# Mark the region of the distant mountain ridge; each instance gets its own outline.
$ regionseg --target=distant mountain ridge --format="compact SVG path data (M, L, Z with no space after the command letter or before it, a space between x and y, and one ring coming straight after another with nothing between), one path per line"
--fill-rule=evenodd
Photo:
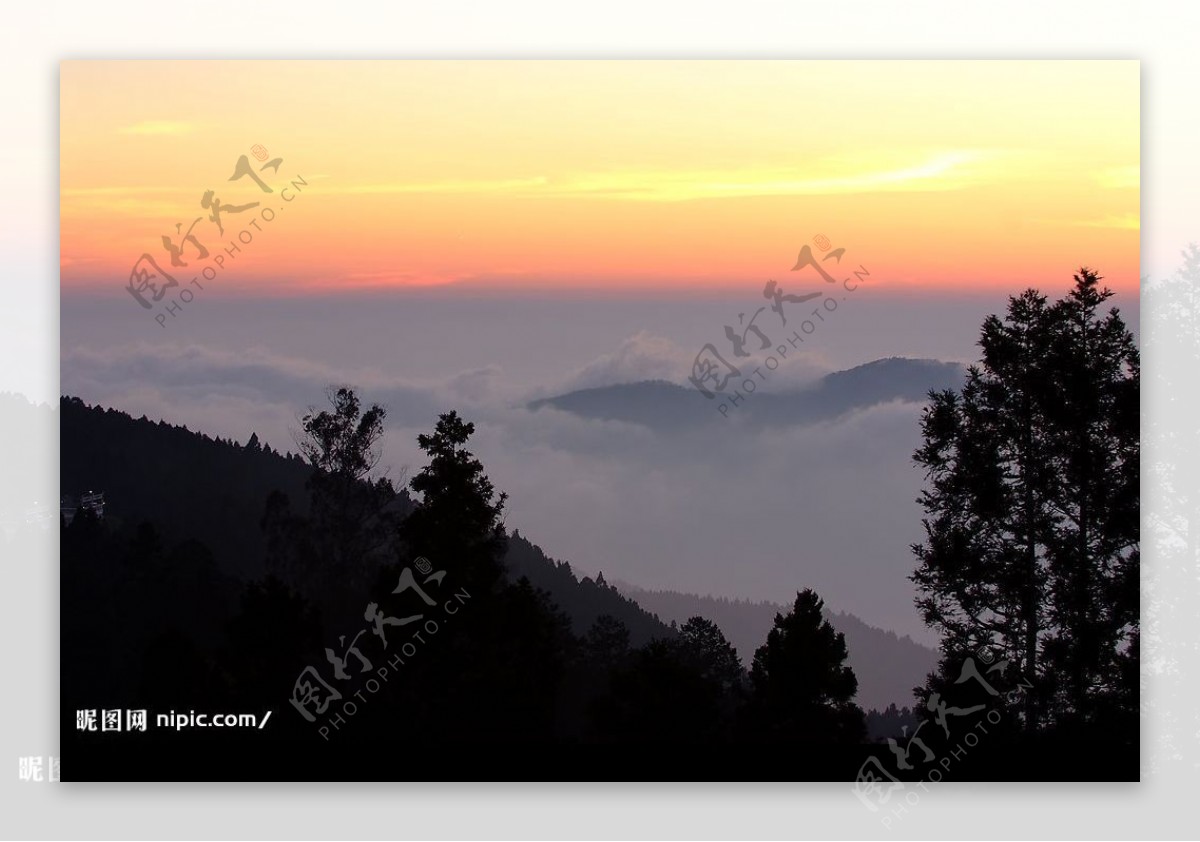
M850 665L859 680L858 703L865 709L884 710L891 702L901 707L914 705L912 688L924 683L926 674L934 670L938 659L938 652L911 639L870 625L851 614L827 611L827 620L846 637ZM702 616L716 623L737 650L744 666L748 669L756 649L764 643L777 613L785 613L789 606L763 601L736 600L669 591L647 590L625 582L614 582L615 588L666 622L682 623L692 616Z
M966 368L962 364L929 359L890 357L826 375L807 388L775 392L760 390L736 408L736 415L751 423L776 426L800 425L832 420L854 411L897 400L923 402L929 391L961 387ZM663 432L722 421L722 416L717 409L722 394L708 400L698 390L661 380L644 381L583 389L529 402L528 408L534 411L549 407L590 419L624 421Z

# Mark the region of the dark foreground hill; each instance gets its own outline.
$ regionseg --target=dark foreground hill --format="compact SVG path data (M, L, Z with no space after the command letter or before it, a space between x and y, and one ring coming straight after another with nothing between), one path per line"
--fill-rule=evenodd
M66 399L60 405L63 493L102 492L106 503L103 519L81 506L61 532L61 686L59 703L63 780L304 780L854 780L868 762L892 762L888 747L868 744L862 714L846 697L835 706L803 699L787 676L804 675L807 663L776 659L779 681L745 683L716 624L671 632L658 619L602 581L582 578L515 533L506 560L512 584L488 584L480 575L495 567L445 564L457 581L413 561L376 568L376 582L363 590L342 577L330 577L328 594L296 580L265 579L267 542L258 534L268 499L284 493L301 513L311 472L301 459L262 447L253 435L244 445ZM1085 779L1096 752L996 738L996 751L975 753L954 768L956 780L1011 778L1013 763L1053 777ZM332 534L316 527L322 510L270 523L296 529L297 547L323 548L311 538ZM112 734L109 713L128 720L130 711L145 715L145 731ZM437 599L411 592L415 568ZM400 493L389 504L428 515ZM809 633L827 641L818 612ZM462 520L451 516L442 531L454 535ZM324 551L304 557L326 570ZM1111 746L1096 747L1113 763Z
M254 436L247 444L216 438L179 426L132 417L120 411L88 406L75 397L61 401L61 488L65 496L92 490L105 493L105 517L115 525L134 527L144 521L154 525L167 545L193 540L208 548L218 571L235 579L250 580L264 575L266 543L260 524L268 496L275 490L283 492L297 509L303 511L307 493L304 487L311 469L299 455L261 447ZM525 575L535 587L543 588L571 619L576 634L583 634L600 615L609 614L627 625L634 646L671 633L667 627L616 590L576 576L567 562L550 559L528 539L516 532L510 539L506 562L513 580ZM413 507L406 490L399 490L397 505L403 513Z

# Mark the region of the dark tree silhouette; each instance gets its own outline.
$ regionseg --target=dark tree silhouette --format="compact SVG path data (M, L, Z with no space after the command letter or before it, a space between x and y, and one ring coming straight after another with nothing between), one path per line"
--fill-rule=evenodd
M378 441L381 436L386 412L380 405L372 405L364 414L358 397L352 389L340 387L329 391L327 395L334 411L310 409L302 418L303 435L298 437L297 444L301 452L313 467L326 474L346 482L365 479L376 466L379 458Z
M611 615L603 614L598 617L581 641L584 654L590 661L602 669L607 670L619 664L630 652L630 635L627 627Z
M846 661L848 653L843 635L835 630L823 617L823 602L814 591L807 589L798 593L792 609L787 615L778 614L765 644L756 651L750 672L751 696L747 709L749 730L759 738L785 741L853 743L863 741L866 734L864 713L853 701L857 688L857 679Z
M912 709L908 707L898 707L893 703L887 706L883 711L873 710L868 711L866 715L867 735L870 742L883 742L890 738L899 741L904 739L908 732L915 730L919 724L918 718Z
M311 410L301 418L302 431L297 437L297 446L313 469L307 482L308 504L307 514L293 513L287 496L277 492L268 499L263 524L270 542L269 560L273 569L304 593L330 607L331 594L353 594L346 599L355 600L374 579L380 566L390 559L401 501L388 478L371 476L379 461L379 440L387 412L377 404L363 411L358 396L349 387L331 388L328 393L331 410Z
M628 630L630 647L641 646L653 639L669 636L671 630L658 618L608 584L602 586L589 577L578 578L568 562L552 559L516 529L508 536L504 563L510 580L527 576L533 585L552 593L558 606L571 617L574 633L584 636L603 614L610 615Z
M741 689L744 672L736 651L716 624L702 617L696 616L686 621L679 629L677 643L684 658L703 678L716 684L727 692Z
M633 652L612 671L610 692L595 704L594 715L597 733L603 740L631 745L646 744L699 745L713 743L725 739L728 723L721 685L701 674L677 639L653 641Z
M496 493L479 460L464 446L476 428L452 411L441 415L433 433L418 435L418 444L430 457L429 463L411 480L410 487L421 497L415 508L399 527L399 534L410 556L427 556L437 565L449 571L456 586L467 586L473 594L482 595L494 591L505 577L501 560L506 546L506 535L501 516L507 494Z
M232 699L248 706L278 693L280 688L287 688L306 665L306 657L326 645L320 621L312 607L274 576L261 581L248 583L241 596L240 611L226 626L226 638L218 654L229 681Z
M1112 292L1098 288L1099 275L1084 267L1067 297L1051 304L1034 289L1010 299L1006 318L988 317L981 333L982 362L970 369L963 390L932 393L921 423L924 444L913 457L925 470L928 484L919 500L925 510L925 542L912 547L919 563L911 578L920 590L917 602L926 623L942 633L942 674L932 676L920 695L926 699L960 669L964 656L983 647L1002 653L1024 686L1021 715L1026 729L1079 727L1136 715L1136 691L1128 679L1136 674L1138 628L1139 360L1134 341L1116 309L1100 312Z

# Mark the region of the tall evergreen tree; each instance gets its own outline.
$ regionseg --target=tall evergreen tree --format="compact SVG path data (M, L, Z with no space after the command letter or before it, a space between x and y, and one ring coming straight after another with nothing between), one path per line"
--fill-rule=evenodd
M1027 729L1084 722L1130 712L1128 676L1137 656L1138 488L1138 351L1117 310L1100 312L1112 293L1098 288L1099 276L1085 267L1067 296L1052 304L1032 289L1010 300L1006 319L988 316L981 331L982 362L970 368L962 391L933 393L920 423L924 440L913 459L926 470L927 486L918 500L925 510L925 542L912 546L919 563L913 576L924 621L942 634L943 673L957 670L965 656L985 646L1001 652L1025 685L1021 715ZM932 676L923 692L926 697L945 684L944 676Z
M428 556L435 565L450 571L455 586L466 586L481 595L493 591L501 584L504 574L502 559L506 543L506 533L501 518L507 494L496 492L481 463L465 446L476 427L452 411L441 415L432 434L419 434L417 443L429 456L429 463L410 481L410 488L421 496L416 508L401 524L399 534L411 556Z
M848 652L843 634L835 630L823 617L824 603L814 591L806 589L798 594L791 611L784 615L778 614L765 643L755 652L750 673L752 694L747 710L749 730L762 738L787 741L852 743L864 741L866 733L864 712L853 702L857 689L857 678L846 663Z
M1052 436L1051 459L1059 478L1053 505L1059 517L1047 542L1051 594L1049 616L1052 626L1046 642L1047 671L1055 691L1049 707L1056 721L1076 720L1088 725L1130 724L1137 711L1137 667L1139 634L1140 512L1140 358L1132 336L1116 311L1099 312L1112 293L1098 288L1099 277L1085 268L1076 278L1076 288L1055 306L1049 361L1056 399L1050 402L1045 412Z
M525 576L509 582L502 560L508 536L501 520L506 494L496 491L479 460L465 447L476 428L453 411L441 415L432 433L418 435L418 444L430 458L409 485L420 498L398 529L402 552L396 565L386 573L377 592L383 601L397 582L396 573L419 557L426 557L434 568L446 571L446 582L428 586L443 594L468 594L468 599L451 618L447 614L434 642L439 656L421 659L408 673L414 695L405 702L433 740L452 730L458 739L471 742L502 743L550 739L559 723L555 712L564 671L578 654L568 619L544 591L534 587Z

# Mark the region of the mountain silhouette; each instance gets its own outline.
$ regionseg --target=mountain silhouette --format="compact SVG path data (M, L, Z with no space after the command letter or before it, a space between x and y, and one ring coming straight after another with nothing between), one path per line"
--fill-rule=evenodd
M960 387L964 373L963 365L938 360L891 357L825 375L807 388L775 392L758 390L729 414L752 424L768 426L793 426L833 420L852 412L895 400L923 402L929 391ZM723 422L725 418L718 409L724 396L707 399L698 390L659 379L578 390L530 402L527 407L534 411L548 407L590 419L623 421L665 432ZM726 394L731 394L735 381L726 386Z

